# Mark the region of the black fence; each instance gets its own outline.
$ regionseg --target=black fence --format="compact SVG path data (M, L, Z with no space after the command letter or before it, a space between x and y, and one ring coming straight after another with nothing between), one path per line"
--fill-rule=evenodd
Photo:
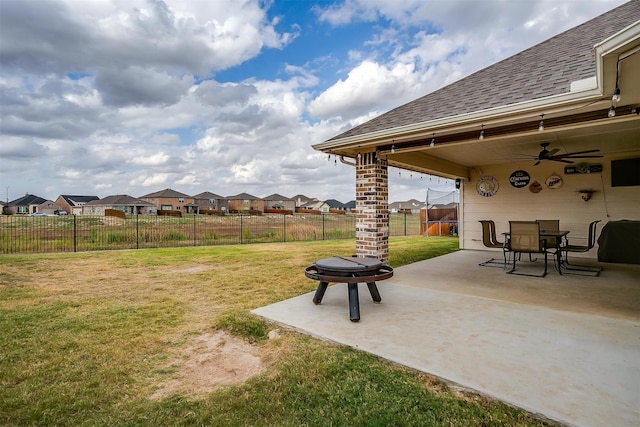
M355 215L351 214L296 214L292 215L228 215L224 216L204 215L187 215L182 217L160 216L130 216L124 217L79 215L36 217L21 215L0 216L0 254L17 253L72 252L102 250L194 246L205 246L273 242L355 239ZM420 223L418 215L404 214L390 214L390 236L420 235Z

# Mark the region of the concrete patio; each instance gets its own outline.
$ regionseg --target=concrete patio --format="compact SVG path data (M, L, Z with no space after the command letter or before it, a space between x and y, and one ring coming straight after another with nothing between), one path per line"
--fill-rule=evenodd
M558 274L550 263L549 274L543 278L508 275L502 268L479 267L479 263L502 253L466 250L397 268L393 278L377 284L383 299L381 304L373 304L365 284L360 285L360 322L349 322L346 284L334 284L327 290L321 305L314 306L311 293L253 310L254 314L314 336L363 350L399 364L434 375L454 384L500 400L567 425L584 426L640 426L640 265L606 264L599 278ZM523 268L542 269L541 261L523 264Z

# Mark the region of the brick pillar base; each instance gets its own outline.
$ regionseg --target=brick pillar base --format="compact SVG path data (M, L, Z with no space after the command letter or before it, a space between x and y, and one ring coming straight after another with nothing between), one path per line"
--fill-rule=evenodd
M375 153L364 153L357 162L356 173L356 255L360 257L374 257L384 262L388 262L389 213L388 208L388 166L387 161L376 157Z

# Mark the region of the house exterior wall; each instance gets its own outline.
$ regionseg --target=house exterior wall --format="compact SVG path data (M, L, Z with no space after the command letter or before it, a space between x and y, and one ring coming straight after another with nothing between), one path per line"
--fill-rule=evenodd
M509 220L560 219L560 229L570 231L568 237L572 244L585 245L587 241L589 223L595 220L601 220L597 228L597 237L607 221L630 220L640 220L640 186L618 187L611 187L611 160L626 158L640 157L640 150L636 153L625 153L624 157L620 156L607 156L601 159L588 159L590 164L602 164L603 169L601 173L570 174L566 175L564 171L566 164L557 162L543 162L537 166L523 163L481 167L483 174L495 177L499 183L499 191L491 197L482 197L476 190L476 182L481 175L475 170L470 181L464 181L461 200L461 248L486 250L482 243L482 230L479 220L490 219L495 221L499 241L504 240L500 233L509 232ZM511 173L521 168L530 174L531 182L538 181L542 186L540 193L532 193L527 186L522 188L514 188L508 183ZM554 173L562 178L562 186L550 190L545 184L548 177ZM595 190L590 200L586 202L581 199L579 190L590 189ZM577 257L597 258L597 242L595 247L586 254L571 254Z
M290 200L284 199L282 200L263 200L264 205L264 209L281 209L295 211L296 204L295 200Z
M231 211L237 211L256 210L264 212L264 201L256 199L254 200L249 199L245 200L235 199L230 199L228 202L228 209Z
M146 201L155 205L157 210L176 210L181 211L186 213L188 211L184 205L191 203L196 203L193 197L175 198L171 197L167 198L145 198L143 197L139 199Z
M361 156L356 167L356 254L360 257L372 256L384 262L388 262L389 213L388 206L388 166L386 160L376 158L375 153L366 153Z

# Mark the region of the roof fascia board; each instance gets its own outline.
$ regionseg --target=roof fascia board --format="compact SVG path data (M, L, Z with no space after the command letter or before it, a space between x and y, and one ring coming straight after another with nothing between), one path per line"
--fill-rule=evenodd
M463 130L469 130L469 126L478 126L482 122L487 127L491 121L501 121L508 117L516 120L517 116L530 118L539 115L542 110L546 115L552 110L562 110L568 107L574 109L577 103L579 105L596 101L602 97L602 93L599 87L576 92L572 92L504 106L474 112L466 114L446 117L435 120L382 130L331 141L327 141L314 145L313 148L321 150L347 146L365 142L385 140L389 142L394 138L401 136L414 134L427 135L445 130L449 133L453 133Z

